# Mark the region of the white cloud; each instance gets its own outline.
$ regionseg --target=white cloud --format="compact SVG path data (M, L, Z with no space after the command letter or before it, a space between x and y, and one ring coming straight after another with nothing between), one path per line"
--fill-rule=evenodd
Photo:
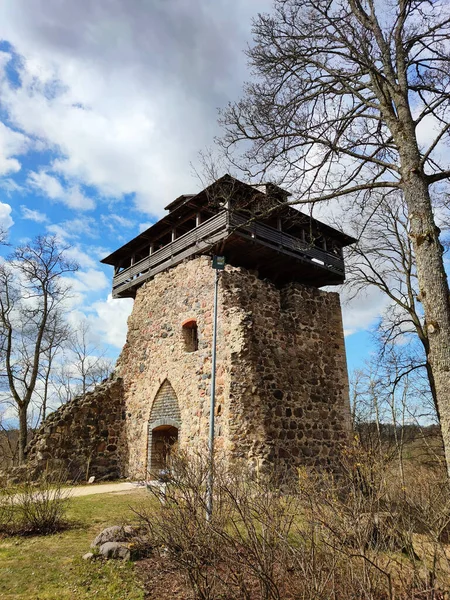
M26 153L30 145L30 141L26 136L7 127L4 123L0 122L0 177L20 171L21 165L16 156Z
M106 216L105 215L106 219L107 220L111 221L122 227L130 228L134 226L134 222L130 219L117 214L110 214ZM103 216L102 219L103 221Z
M141 233L146 230L154 224L155 223L149 222L144 222L139 224L139 233Z
M79 271L74 275L77 280L77 284L75 286L76 290L89 292L100 291L110 287L111 283L103 272L99 270L94 269L90 269L86 271Z
M95 238L99 236L99 232L97 227L97 223L94 218L84 217L82 218L77 218L65 221L58 224L52 224L47 226L47 231L57 236L62 241L78 239L81 237Z
M64 228L64 227L58 224L52 224L48 226L47 227L47 231L51 234L55 235L61 243L66 241L68 237L68 233Z
M37 210L30 209L22 204L21 207L22 219L31 220L38 223L44 223L48 221L48 217L43 213Z
M47 175L62 178L69 185L93 185L101 196L120 198L128 194L135 205L149 214L161 214L163 206L179 195L200 187L191 174L191 163L196 161L198 151L211 144L217 131L216 110L239 92L246 73L246 62L242 51L250 35L251 15L270 6L270 0L238 0L230 11L227 0L218 0L212 3L201 0L148 3L142 0L135 3L122 0L112 3L108 0L80 0L75 4L53 0L35 4L20 0L4 0L0 5L0 38L8 40L24 59L20 65L20 85L11 85L6 76L0 82L1 103L13 125L59 156L48 166ZM65 202L76 208L86 208L82 200L81 205L64 195Z
M99 332L100 338L115 347L121 349L126 341L127 327L127 320L131 312L133 305L133 300L127 299L114 300L110 294L106 301L98 301L91 305L92 312L89 316L89 320L95 330Z
M346 336L365 330L373 326L375 322L382 314L389 302L388 297L380 290L372 286L368 286L365 292L360 292L357 297L350 300L346 289L341 291L341 297L344 331Z
M98 261L94 260L91 255L84 251L77 245L69 247L65 252L65 255L72 260L73 260L82 268L92 269L98 266Z
M11 214L12 210L10 205L0 201L0 229L8 230L14 223L13 218L12 220Z
M106 227L110 233L116 235L117 239L121 239L121 235L124 230L129 230L135 226L135 222L128 218L117 214L111 213L113 214L105 214L101 215L101 220L103 227Z
M101 291L111 285L111 281L100 271L93 269L88 269L85 271L77 272L74 277L68 277L64 279L71 291L65 303L65 309L67 313L69 322L75 327L82 321L87 321L90 327L90 340L106 350L109 356L117 355L117 351L121 350L126 340L127 328L127 320L133 306L133 300L127 299L113 300L110 293L105 299L93 301L89 299L90 292Z
M0 186L8 195L9 196L16 192L20 192L24 189L11 178L7 177L5 178L0 179Z
M64 188L59 179L49 174L43 169L38 172L30 172L27 182L30 186L52 200L60 202L73 209L84 210L91 210L95 208L95 202L90 198L84 195L78 185L70 185Z

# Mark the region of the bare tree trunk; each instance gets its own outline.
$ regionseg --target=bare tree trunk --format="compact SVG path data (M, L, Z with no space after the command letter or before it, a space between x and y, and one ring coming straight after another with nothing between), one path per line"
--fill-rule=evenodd
M44 380L44 390L42 402L41 417L42 423L46 419L47 413L48 391L51 371L52 369L53 357L54 356L50 355Z
M429 349L426 357L426 361L425 366L427 374L427 378L429 383L431 395L432 395L433 403L435 409L438 422L440 422L440 413L437 398L436 388L432 366L429 359Z
M375 420L378 440L378 449L381 454L382 452L382 441L380 421L379 406L377 392L375 389L375 385L373 379L370 383L370 387L373 403L375 414Z
M450 307L448 283L443 261L443 249L439 239L439 231L435 223L429 192L428 183L423 175L419 171L419 164L405 171L410 173L410 177L403 185L406 203L408 207L414 251L416 257L420 296L424 309L426 325L430 348L429 361L432 369L438 412L440 419L448 471L450 475L450 387L449 383L450 371Z
M27 408L27 405L23 404L18 407L19 413L19 429L18 452L18 458L19 464L25 463L26 459L26 449L28 438Z

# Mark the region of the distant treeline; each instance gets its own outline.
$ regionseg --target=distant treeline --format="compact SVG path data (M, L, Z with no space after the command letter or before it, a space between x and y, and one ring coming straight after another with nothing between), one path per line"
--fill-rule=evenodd
M421 426L417 424L395 425L388 423L364 422L360 422L355 425L355 431L362 436L370 435L379 436L382 441L389 442L395 442L395 440L402 436L405 442L415 440L419 437L434 438L440 438L440 427L436 424L432 424L425 426Z
M355 432L363 446L367 449L380 449L384 452L389 453L401 454L403 460L407 460L422 464L433 464L441 461L444 457L443 444L439 425L433 424L422 426L417 424L397 425L387 423L361 422L355 425Z

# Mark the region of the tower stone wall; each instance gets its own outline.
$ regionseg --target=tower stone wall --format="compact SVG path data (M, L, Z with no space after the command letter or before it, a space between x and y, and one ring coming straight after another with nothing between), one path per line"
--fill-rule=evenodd
M350 423L346 364L339 295L293 283L280 288L244 268L228 266L220 276L219 293L216 398L216 447L228 457L243 459L258 468L267 462L279 461L291 464L333 466L339 445L348 438ZM117 364L117 374L123 381L125 416L124 426L128 452L126 475L135 478L146 478L152 426L178 426L179 447L190 448L206 444L209 422L214 276L209 257L200 256L161 273L138 289L132 313L129 319L127 341ZM171 385L180 414L161 416L156 423L152 414L155 401L161 402L161 388ZM182 324L194 321L197 326L198 349L187 348Z

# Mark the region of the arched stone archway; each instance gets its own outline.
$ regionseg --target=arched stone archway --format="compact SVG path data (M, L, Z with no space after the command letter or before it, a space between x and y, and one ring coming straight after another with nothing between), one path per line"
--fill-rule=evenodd
M161 385L157 393L153 402L148 424L147 467L148 476L152 477L159 471L165 468L172 447L177 443L181 424L181 416L177 396L170 382L166 379Z

